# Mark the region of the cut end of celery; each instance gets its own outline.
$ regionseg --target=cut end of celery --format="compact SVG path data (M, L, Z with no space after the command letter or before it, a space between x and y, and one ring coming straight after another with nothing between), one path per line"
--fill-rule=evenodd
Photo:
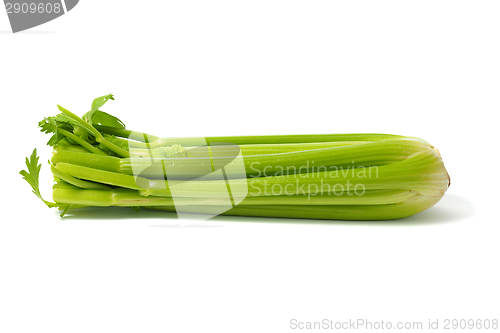
M442 159L442 157L439 151L436 147L432 146L431 145L432 148L441 159Z

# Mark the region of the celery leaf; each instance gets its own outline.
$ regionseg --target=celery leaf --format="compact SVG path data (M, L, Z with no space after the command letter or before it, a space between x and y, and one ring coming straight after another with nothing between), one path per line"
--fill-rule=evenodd
M32 188L32 192L50 208L58 207L65 210L67 205L62 205L51 202L44 200L40 193L39 186L39 175L41 167L41 164L38 164L39 156L38 158L36 149L34 149L32 154L30 158L26 158L26 164L28 171L24 170L20 171L20 173L26 181L30 184Z
M98 124L99 125L118 128L125 128L125 124L121 120L114 116L98 109L103 106L108 100L115 100L112 94L103 96L99 97L93 100L90 111L85 114L82 118L84 120L92 125Z

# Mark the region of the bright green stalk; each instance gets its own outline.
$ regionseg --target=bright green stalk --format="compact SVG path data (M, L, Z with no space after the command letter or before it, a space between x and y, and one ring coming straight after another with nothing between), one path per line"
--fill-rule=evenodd
M279 144L332 142L353 141L379 141L391 139L398 139L411 138L397 135L377 134L321 134L319 135L281 135L259 136L234 136L216 137L182 138L159 138L149 143L149 147L142 143L131 142L131 147L136 148L156 148L179 144L183 146L196 146L203 142L210 146L231 144L236 145L259 144ZM416 138L411 139L417 139L425 143L423 140Z
M184 147L187 157L205 157L209 156L220 157L237 156L241 150L242 156L267 155L272 154L293 152L336 147L354 145L365 143L368 141L345 141L343 142L306 143L300 144L263 144L259 145L253 144L237 146L233 145L202 146L200 147ZM161 147L150 149L142 148L135 148L129 149L131 157L154 158L159 158L170 157L173 155L167 150L172 148L170 147Z
M108 155L99 149L93 146L84 140L73 134L65 130L60 128L58 131L65 136L70 139L76 142L86 149L87 150L92 153L103 155Z
M148 134L125 129L118 128L99 125L93 125L99 132L108 134L123 138L145 142L145 137L150 141L154 141L160 139L153 135Z
M322 219L359 220L384 220L402 218L418 213L432 206L440 200L440 196L433 197L419 194L415 194L398 203L374 205L273 205L250 206L239 205L221 214L222 215L291 218ZM82 206L136 206L171 212L178 212L208 214L216 214L220 212L218 206L209 204L197 205L191 205L196 202L196 198L188 198L185 204L173 204L172 198L163 198L153 197L148 198L142 197L132 190L116 189L112 191L92 190L84 190L66 187L55 187L53 195L55 201L62 204Z
M351 192L350 195L346 192L338 195L332 193L320 195L320 194L314 196L307 194L294 195L290 196L284 195L268 197L264 196L248 196L237 205L240 206L267 206L271 205L294 206L300 206L304 205L308 206L341 205L382 205L399 203L409 199L419 194L406 190L374 190L372 191L366 191L361 195L357 195ZM176 197L176 206L178 200Z
M68 183L83 189L107 190L109 190L112 188L103 184L87 181L75 178L57 169L57 168L52 165L51 170L54 176L67 182Z
M104 138L102 134L91 125L70 111L58 105L59 110L66 115L74 120L80 125L88 131L94 136L96 141L117 154L122 157L130 157L129 152L115 145Z
M143 206L166 205L174 206L171 198L152 197L148 198L139 195L137 191L122 189L116 189L107 191L103 190L84 190L76 188L64 187L55 187L53 190L53 200L59 203L80 205L87 206L99 206L103 207L110 206Z
M71 150L63 149L58 148L60 147L55 147L51 161L54 165L62 162L104 170L117 172L121 167L121 159L117 157L111 156L107 156L99 155L88 153L76 152Z
M228 206L227 198L182 197L176 197L175 200L170 197L145 197L140 195L137 191L119 188L106 190L90 189L81 189L71 186L55 186L53 193L54 200L59 203L83 206L172 206L195 206ZM270 198L262 197L248 197L237 206L268 206L272 205L276 206L341 206L352 205L356 206L397 204L411 199L420 194L401 190L394 191L375 191L366 193L360 197L354 197L346 195L334 196L309 197L305 196L275 197Z
M286 218L319 219L352 220L386 220L404 218L420 212L436 204L441 198L441 196L435 196L417 195L409 199L400 203L383 205L339 206L334 205L330 206L261 206L237 206L219 215L238 216L261 217ZM170 212L177 212L207 214L219 214L217 207L209 206L158 206L146 208Z
M67 151L71 151L83 153L89 153L89 151L80 145L75 145L70 143L67 139L68 138L64 138L55 145L54 146L54 150L62 151L63 150Z
M150 180L144 178L101 170L94 169L82 166L65 163L59 163L54 167L58 170L71 176L76 178L119 187L138 190L149 189L150 187Z

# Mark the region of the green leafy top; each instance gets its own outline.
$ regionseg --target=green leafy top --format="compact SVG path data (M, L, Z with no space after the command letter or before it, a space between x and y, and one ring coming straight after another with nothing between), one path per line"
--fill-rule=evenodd
M58 107L61 113L53 117L44 118L39 124L42 132L47 133L54 133L47 144L53 146L66 137L70 143L83 145L92 151L92 147L88 146L88 144L110 155L128 156L125 148L111 144L106 139L103 143L103 135L92 126L99 124L99 125L124 129L125 125L121 120L114 116L99 110L109 99L114 100L113 94L110 94L93 99L91 110L81 118L64 108L58 105Z
M39 175L41 167L41 164L38 164L39 157L37 155L37 151L38 150L34 149L30 158L26 158L26 164L28 171L22 170L20 173L26 181L30 184L32 188L32 192L50 208L57 207L62 208L60 209L65 209L67 205L62 205L51 202L44 200L40 193L39 186Z
M58 132L58 129L62 129L66 130L70 132L78 132L77 136L81 137L87 141L89 140L87 132L78 122L64 114L62 113L52 117L47 117L40 121L38 125L41 129L40 131L44 133L54 133L46 144L52 146L56 144L65 137L65 136ZM81 135L84 134L84 137Z
M125 124L121 120L116 117L105 112L99 110L99 108L103 106L108 100L115 100L112 94L102 96L94 99L91 106L91 110L84 115L82 119L92 125L99 125L118 128L125 129Z

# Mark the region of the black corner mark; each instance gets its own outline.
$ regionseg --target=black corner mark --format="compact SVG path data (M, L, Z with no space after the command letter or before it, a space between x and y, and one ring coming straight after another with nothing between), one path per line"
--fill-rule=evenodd
M78 4L79 0L4 0L5 7L11 26L13 33L23 31L48 22L63 15L72 9Z
M66 4L66 10L69 11L75 7L79 1L80 0L64 0Z

